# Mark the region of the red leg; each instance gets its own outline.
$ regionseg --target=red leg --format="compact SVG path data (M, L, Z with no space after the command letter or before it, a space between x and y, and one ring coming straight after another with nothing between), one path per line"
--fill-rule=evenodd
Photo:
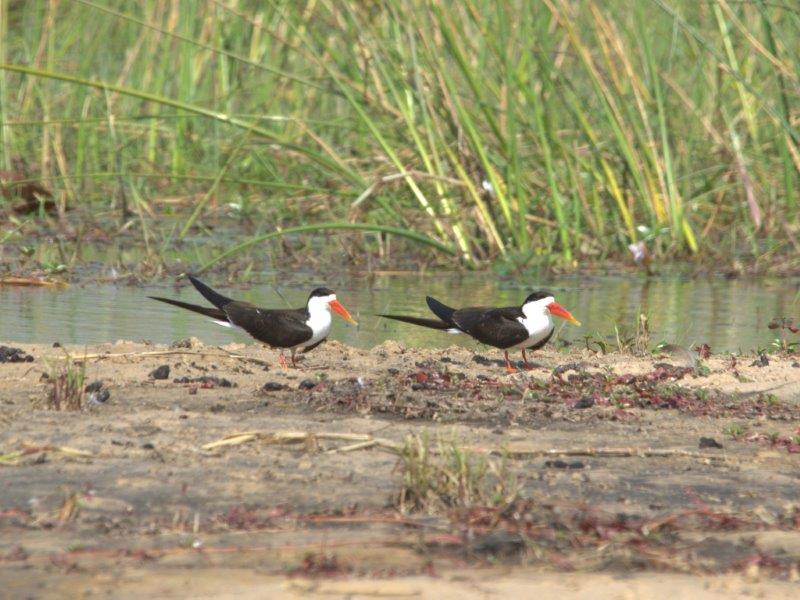
M282 350L279 353L279 362L281 366L285 369L289 367L288 366Z
M508 351L504 351L504 355L506 363L506 371L509 373L516 373L517 371L512 365L509 358L508 353Z
M522 353L522 358L523 356L525 370L531 370L532 368L528 361L524 347L521 351Z
M291 356L292 366L293 368L297 368L297 365L295 357L296 351L294 348L291 351Z

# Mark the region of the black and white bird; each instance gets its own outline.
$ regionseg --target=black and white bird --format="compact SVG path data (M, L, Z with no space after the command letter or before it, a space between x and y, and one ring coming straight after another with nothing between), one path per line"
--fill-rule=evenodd
M451 333L464 333L485 344L504 350L507 372L512 373L516 371L509 360L508 350L521 349L526 368L530 368L525 350L535 350L545 345L553 335L555 327L551 316L556 316L576 325L581 324L569 311L555 301L552 293L540 289L530 294L520 306L510 307L474 307L454 309L429 296L425 298L429 308L439 318L435 319L398 315L378 315L383 317Z
M205 307L167 298L150 296L150 298L198 313L211 318L214 322L227 327L238 327L245 331L255 339L271 347L280 349L279 362L286 368L286 360L283 353L283 349L291 349L292 366L296 366L295 357L297 351L307 352L324 342L330 332L332 316L331 311L335 312L352 324L358 324L337 299L336 294L328 288L317 288L312 291L305 307L296 309L273 309L261 308L249 303L230 299L217 292L196 278L189 275L190 282L214 307Z

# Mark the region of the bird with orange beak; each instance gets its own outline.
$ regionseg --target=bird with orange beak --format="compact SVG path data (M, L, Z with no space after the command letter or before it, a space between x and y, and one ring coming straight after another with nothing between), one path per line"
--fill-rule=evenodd
M431 297L426 298L428 307L439 318L435 319L398 315L378 315L391 319L452 333L465 333L480 342L503 350L508 373L516 372L509 359L508 350L520 349L526 368L530 368L525 350L536 350L545 345L553 335L555 328L552 316L556 316L569 322L574 325L580 325L579 321L566 309L555 301L553 294L547 291L541 290L530 294L520 306L495 308L491 307L475 307L456 309L450 307Z
M280 349L279 359L281 366L287 366L283 350L290 349L292 366L296 366L295 356L297 351L307 352L324 342L330 331L332 318L331 311L335 312L352 324L356 322L338 300L336 294L328 288L317 288L312 291L305 307L294 309L273 309L261 308L246 302L232 300L220 294L196 278L189 275L190 282L214 307L205 307L163 297L150 297L150 298L189 310L209 317L215 322L223 326L240 328L257 340L271 347Z

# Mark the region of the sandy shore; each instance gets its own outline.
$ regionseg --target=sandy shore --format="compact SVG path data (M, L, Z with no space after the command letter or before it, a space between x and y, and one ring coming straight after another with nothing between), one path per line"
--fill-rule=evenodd
M700 361L686 353L649 357L581 351L536 353L534 370L507 375L495 351L407 349L391 341L366 352L330 342L305 357L301 369L281 370L275 352L256 345L205 346L195 340L171 347L122 342L84 349L15 344L33 361L0 364L0 474L4 488L0 503L0 582L22 598L96 593L125 597L219 597L280 597L512 597L517 591L536 589L539 597L728 597L742 593L787 597L800 568L800 429L800 366L793 357L770 356L766 366L753 357L712 356ZM448 440L497 462L503 454L521 501L481 522L476 511L399 514L395 503L403 482L397 452L409 435L424 434L433 440ZM86 359L86 382L100 382L79 412L47 410L52 374L66 352Z

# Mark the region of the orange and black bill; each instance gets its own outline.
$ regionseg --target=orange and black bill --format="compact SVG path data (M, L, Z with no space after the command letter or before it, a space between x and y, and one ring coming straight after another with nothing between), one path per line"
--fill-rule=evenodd
M329 304L331 309L338 314L347 321L357 326L357 321L355 321L347 310L343 306L338 300L332 300Z
M549 311L552 315L556 316L565 320L576 326L580 326L581 323L566 309L562 306L556 302L551 302L547 307Z

